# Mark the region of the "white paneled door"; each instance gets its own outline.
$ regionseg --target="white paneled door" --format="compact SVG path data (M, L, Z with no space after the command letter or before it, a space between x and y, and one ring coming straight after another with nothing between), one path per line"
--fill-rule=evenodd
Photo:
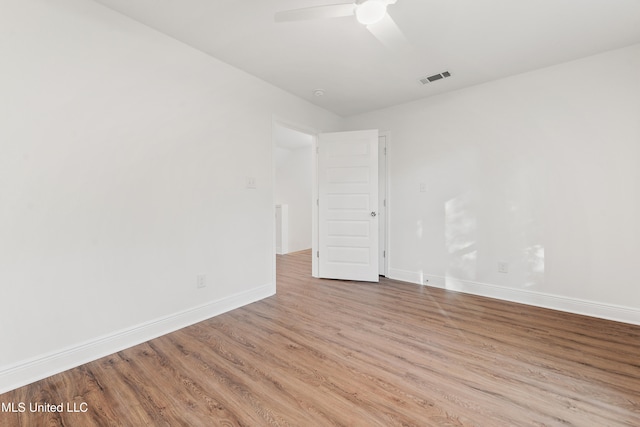
M318 255L319 276L325 278L378 282L378 220L378 130L373 130L330 133L320 134L318 140L318 221Z

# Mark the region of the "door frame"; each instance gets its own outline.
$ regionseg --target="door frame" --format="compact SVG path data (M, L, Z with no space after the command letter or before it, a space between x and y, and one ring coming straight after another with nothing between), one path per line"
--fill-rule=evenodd
M319 196L318 177L318 146L317 142L319 130L308 125L295 122L272 114L272 136L271 159L272 205L275 210L275 176L276 172L275 163L275 127L280 126L298 131L312 136L312 151L313 157L311 175L312 173L312 277L319 277L319 268L317 255L319 238L318 215L318 208L317 201ZM386 154L384 158L385 165L384 180L386 199L385 220L379 222L379 227L384 227L384 244L380 244L379 250L385 251L383 267L385 274L388 274L390 255L390 235L389 231L391 198L389 185L391 145L391 133L387 131L379 131L379 136L384 136L386 140ZM274 223L272 241L273 254L272 271L272 282L276 288L276 232Z
M390 213L389 174L389 159L390 131L385 131L383 132L379 131L379 137L385 137L384 153L379 153L379 157L383 159L384 169L379 168L379 177L382 178L382 182L384 187L384 202L380 201L380 205L384 211L384 217L382 221L379 221L379 226L384 237L383 241L379 241L379 251L383 254L381 266L381 275L386 277L388 273L389 257L389 219Z

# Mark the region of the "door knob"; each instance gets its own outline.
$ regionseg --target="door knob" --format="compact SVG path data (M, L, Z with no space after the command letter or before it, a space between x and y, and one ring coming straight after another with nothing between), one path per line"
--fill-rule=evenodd
M371 212L370 216L371 215L373 217L375 217L377 215L376 212Z

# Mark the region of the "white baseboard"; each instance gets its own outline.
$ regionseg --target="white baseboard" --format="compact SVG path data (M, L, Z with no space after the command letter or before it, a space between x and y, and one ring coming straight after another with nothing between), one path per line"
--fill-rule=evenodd
M565 297L551 294L513 288L446 277L424 274L422 273L390 268L387 277L392 279L476 295L529 305L600 318L631 324L640 325L640 309L579 299Z
M424 277L422 273L398 269L389 267L387 271L386 277L390 279L406 282L417 284L424 284Z
M177 330L262 299L275 294L275 286L271 283L244 292L238 293L222 299L197 307L189 309L87 341L56 352L44 355L9 366L0 368L0 394L34 382L142 343Z

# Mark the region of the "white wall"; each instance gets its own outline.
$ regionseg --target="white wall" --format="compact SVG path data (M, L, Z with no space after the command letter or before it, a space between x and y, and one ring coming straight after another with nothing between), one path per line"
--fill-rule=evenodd
M294 149L275 148L276 152L275 202L275 204L287 204L289 208L289 236L288 249L290 253L311 248L312 244L312 163L313 159L312 152L312 145Z
M274 293L273 249L272 120L273 115L316 129L336 130L340 118L103 7L86 0L4 0L0 17L0 188L0 393L9 389ZM207 288L196 289L196 275L206 274ZM245 189L248 176L257 178L257 190Z
M607 53L392 108L348 118L348 129L377 128L390 131L390 267L389 276L438 286L636 323L640 323L640 286L636 283L640 230L640 45ZM498 262L508 262L509 273L498 272ZM419 183L426 183L426 192L419 192Z

